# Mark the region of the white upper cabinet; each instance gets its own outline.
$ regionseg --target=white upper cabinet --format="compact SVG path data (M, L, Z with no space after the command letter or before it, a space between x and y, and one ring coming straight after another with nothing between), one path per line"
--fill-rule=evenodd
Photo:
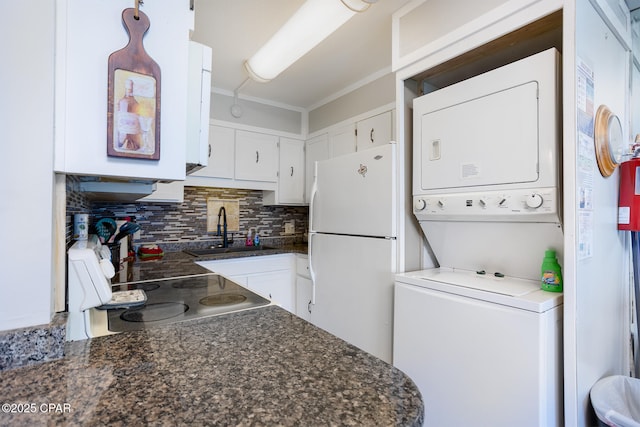
M185 184L189 186L199 186L225 188L237 188L276 191L278 187L278 169L279 161L278 136L264 133L237 129L216 124L209 127L209 138L210 156L207 166L187 176Z
M210 147L210 157L209 161L210 167L208 176L231 179L234 177L235 133L234 129L217 126L210 126L210 137L209 141Z
M357 151L361 151L370 148L385 144L390 142L392 138L392 115L391 111L389 111L357 122L356 127L356 147Z
M192 177L196 176L228 179L234 179L235 133L235 129L214 125L209 126L209 158L207 166L191 174L187 181Z
M331 157L336 157L345 154L356 152L356 145L355 124L351 123L336 129L329 132L329 144L330 150L329 152Z
M279 145L279 160L278 183L276 192L266 192L264 196L264 204L271 204L294 205L304 204L305 152L304 141L288 138L280 138Z
M310 200L311 190L314 182L315 166L316 161L321 161L329 158L329 138L327 133L315 137L306 141L305 158L305 202L309 204Z
M278 160L278 136L239 130L236 132L235 155L235 180L241 180L277 182Z
M142 39L145 50L160 68L160 159L153 160L107 156L108 62L110 54L125 47L130 40L122 21L122 10L133 7L131 0L113 0L87 3L81 0L58 0L56 4L56 70L55 85L56 101L54 170L58 172L73 174L130 178L180 180L185 178L187 119L187 89L189 58L189 30L193 28L194 16L189 7L189 0L146 2L141 9L149 18L150 28Z
M212 48L190 40L189 47L189 61L187 126L186 159L187 167L197 169L207 166L210 152L208 140L209 131L211 86Z

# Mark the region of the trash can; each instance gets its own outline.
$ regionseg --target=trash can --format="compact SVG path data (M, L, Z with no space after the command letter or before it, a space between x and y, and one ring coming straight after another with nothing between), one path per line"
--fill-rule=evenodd
M603 378L596 382L591 389L590 394L592 404L598 418L604 425L616 427L640 427L640 379L620 375L616 375Z

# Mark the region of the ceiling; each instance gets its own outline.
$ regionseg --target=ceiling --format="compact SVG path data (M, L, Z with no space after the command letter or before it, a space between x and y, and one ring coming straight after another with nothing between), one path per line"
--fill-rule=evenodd
M267 83L249 82L241 88L239 95L267 100L290 106L306 109L320 104L346 87L356 84L371 75L384 69L391 69L391 15L410 0L379 0L365 12L358 14L272 81ZM248 78L242 64L261 47L287 20L303 2L302 0L195 0L195 30L192 35L193 40L212 47L213 56L212 73L212 85L214 89L232 92Z

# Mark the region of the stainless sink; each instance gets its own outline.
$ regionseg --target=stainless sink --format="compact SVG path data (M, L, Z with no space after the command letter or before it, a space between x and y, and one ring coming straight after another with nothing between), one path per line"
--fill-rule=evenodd
M248 246L228 247L226 248L220 247L201 249L183 250L183 252L193 256L202 256L220 254L230 253L247 252L252 252L271 249L276 249L269 246L260 246Z

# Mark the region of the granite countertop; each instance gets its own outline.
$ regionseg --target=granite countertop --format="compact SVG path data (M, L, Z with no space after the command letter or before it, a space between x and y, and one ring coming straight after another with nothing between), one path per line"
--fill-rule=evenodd
M151 280L159 280L178 277L211 273L210 271L196 264L196 261L204 261L225 259L293 253L307 254L307 244L290 244L271 248L265 248L257 251L237 252L200 256L196 257L181 251L166 252L165 255L156 259L136 260L132 262L123 263L121 269L111 280L112 285Z
M64 359L0 372L0 395L5 406L0 414L0 425L189 425L410 425L422 425L424 407L418 389L407 376L397 369L276 306L263 308L174 324L146 330L66 343ZM35 413L5 413L6 403L16 410L32 409Z

